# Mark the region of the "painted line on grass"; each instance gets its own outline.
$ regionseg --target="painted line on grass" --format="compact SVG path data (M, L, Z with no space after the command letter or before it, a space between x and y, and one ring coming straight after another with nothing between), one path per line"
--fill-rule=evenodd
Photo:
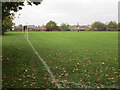
M47 64L42 58L35 48L34 48L32 44L28 38L28 34L25 34L25 37L27 41L33 50L36 55L37 55L39 59L47 70L52 80L53 81L57 81L57 79L55 79L55 77ZM55 85L59 88L63 88L57 83L59 82L55 82Z
M64 88L64 86L60 86L62 85L58 83L62 82L60 83L67 84L73 84L79 87L80 88L78 83L72 82L66 82L61 80L60 82L58 79L55 79L55 77L47 64L42 58L35 48L34 48L32 44L28 38L28 32L26 33L24 33L24 35L27 41L33 50L34 52L38 57L40 61L41 61L48 72L52 80L52 82L54 82L56 87L60 88ZM89 87L90 86L82 85L85 87Z

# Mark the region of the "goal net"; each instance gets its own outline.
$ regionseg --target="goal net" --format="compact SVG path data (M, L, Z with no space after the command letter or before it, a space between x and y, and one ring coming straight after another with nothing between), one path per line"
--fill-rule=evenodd
M23 31L26 38L28 39L28 31L29 33L28 26L26 24L23 28Z

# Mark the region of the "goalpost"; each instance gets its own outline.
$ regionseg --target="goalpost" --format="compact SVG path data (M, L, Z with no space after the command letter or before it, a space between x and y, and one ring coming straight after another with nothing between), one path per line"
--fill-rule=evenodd
M26 38L28 39L28 31L29 33L28 27L28 23L23 27L23 31Z

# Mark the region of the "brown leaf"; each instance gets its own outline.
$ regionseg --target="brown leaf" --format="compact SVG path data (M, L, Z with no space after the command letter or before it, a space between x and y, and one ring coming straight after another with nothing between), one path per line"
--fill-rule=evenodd
M60 80L55 80L50 83L55 83L59 81Z
M18 79L20 81L23 79Z

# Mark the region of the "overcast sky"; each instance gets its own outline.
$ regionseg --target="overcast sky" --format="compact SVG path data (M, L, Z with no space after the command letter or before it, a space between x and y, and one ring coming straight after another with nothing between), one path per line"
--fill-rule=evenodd
M43 0L43 2L38 6L32 5L34 6L27 6L27 5L23 7L23 9L16 13L16 19L13 21L17 24L15 25L23 24L24 26L27 22L30 25L44 25L49 21L51 20L56 22L59 25L63 23L66 23L72 25L76 25L78 22L80 25L84 25L93 23L95 21L101 21L105 23L109 22L110 21L118 21L118 1L120 0Z

